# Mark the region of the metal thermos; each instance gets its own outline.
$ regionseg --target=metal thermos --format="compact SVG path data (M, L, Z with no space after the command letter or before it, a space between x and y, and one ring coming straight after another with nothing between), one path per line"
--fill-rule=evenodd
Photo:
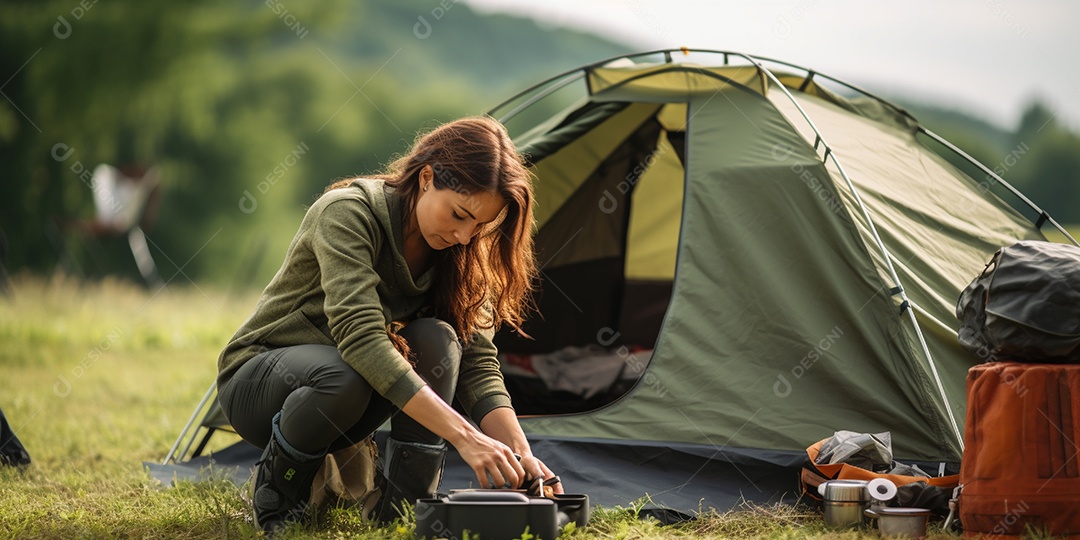
M820 492L824 500L824 522L831 527L858 527L864 524L864 511L868 505L867 481L859 480L829 480L821 485Z

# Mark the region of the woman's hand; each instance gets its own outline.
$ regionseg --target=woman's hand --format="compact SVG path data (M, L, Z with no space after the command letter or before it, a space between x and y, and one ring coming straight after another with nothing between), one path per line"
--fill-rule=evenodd
M520 458L520 463L524 470L526 479L540 477L549 481L557 476L545 464L534 456L526 437L521 428L513 409L504 407L493 409L480 421L480 427L483 432L508 445ZM560 494L564 493L561 483L552 485L553 493Z
M531 449L512 409L503 407L490 411L480 422L481 431L475 428L440 398L426 385L407 402L401 410L422 425L452 444L475 473L480 486L485 488L509 486L513 488L520 488L527 478L534 478L539 475L546 480L554 478L555 474L531 453ZM563 494L563 485L553 484L553 493Z
M540 460L530 453L522 456L520 462L525 471L526 478L542 478L541 490L542 495L542 486L548 481L558 477ZM556 483L551 485L554 494L564 494L564 489L562 484L560 480Z
M480 487L502 487L508 484L513 487L519 487L525 477L525 472L511 448L502 442L479 431L441 399L426 385L412 397L402 408L403 412L454 446L466 462L475 471Z
M474 432L456 443L455 447L464 460L475 472L480 487L485 488L519 487L528 475L526 471L518 461L513 451L507 445L479 432Z

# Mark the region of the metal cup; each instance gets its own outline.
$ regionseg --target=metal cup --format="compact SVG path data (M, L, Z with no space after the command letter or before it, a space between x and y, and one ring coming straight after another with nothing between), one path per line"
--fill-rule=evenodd
M927 521L931 513L929 509L915 508L879 508L875 510L866 510L866 516L877 519L879 532L882 537L891 538L920 539L925 537Z

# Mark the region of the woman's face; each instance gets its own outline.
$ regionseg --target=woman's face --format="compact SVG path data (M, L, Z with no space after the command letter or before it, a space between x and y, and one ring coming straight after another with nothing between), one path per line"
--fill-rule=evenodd
M495 191L486 191L473 193L459 192L449 188L439 189L433 183L433 171L429 165L422 170L420 177L420 190L415 209L415 214L421 235L430 247L436 250L442 250L457 244L468 244L471 239L482 230L483 226L495 220L506 205L505 200Z

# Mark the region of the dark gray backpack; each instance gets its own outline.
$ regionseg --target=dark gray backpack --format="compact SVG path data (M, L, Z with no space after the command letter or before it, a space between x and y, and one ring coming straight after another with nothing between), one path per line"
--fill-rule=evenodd
M963 290L957 303L956 314L960 322L959 343L983 361L1002 361L1062 363L1080 363L1080 247L1039 241L1022 241L997 251L982 273Z

